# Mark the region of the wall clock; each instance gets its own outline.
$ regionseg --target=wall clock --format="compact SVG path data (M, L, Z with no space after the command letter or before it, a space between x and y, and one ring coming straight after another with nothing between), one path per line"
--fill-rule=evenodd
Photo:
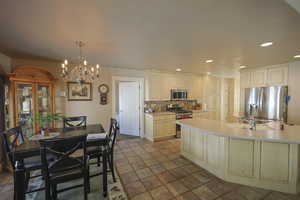
M108 91L109 93L109 88L107 84L102 84L98 86L98 90L100 94L100 104L102 105L106 105L107 103L107 99L108 101L107 97Z

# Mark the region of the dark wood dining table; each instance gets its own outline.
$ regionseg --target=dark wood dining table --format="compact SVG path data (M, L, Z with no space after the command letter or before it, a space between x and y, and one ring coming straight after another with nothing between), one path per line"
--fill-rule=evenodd
M16 200L25 200L25 170L23 165L23 161L25 158L29 158L33 156L37 156L40 155L40 147L39 140L31 140L25 137L25 142L17 146L17 147L13 153L15 166L14 175L14 187ZM59 134L53 138L65 138L84 135L100 133L104 133L105 131L101 124L91 124L93 125L88 125L84 128L81 128L74 130L55 129L55 132L58 132ZM103 196L107 197L107 151L108 137L94 140L90 140L87 142L87 146L90 146L96 144L103 146L103 172L102 176L103 180Z

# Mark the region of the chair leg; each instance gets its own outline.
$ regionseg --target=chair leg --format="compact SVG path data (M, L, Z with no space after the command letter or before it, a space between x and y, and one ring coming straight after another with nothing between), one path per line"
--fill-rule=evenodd
M45 199L47 200L51 200L51 192L50 189L51 191L50 185L48 181L45 181Z
M90 191L90 184L89 180L90 182L89 173L89 166L85 173L84 178L84 200L88 200L88 194Z
M25 188L26 192L28 189L30 177L30 171L26 171L25 174L25 186L26 190Z
M56 184L52 184L52 194L53 200L57 200L57 185Z
M90 168L88 165L87 169L88 168L86 173L87 175L86 174L87 178L86 176L87 182L86 180L87 184L86 182L87 188L87 192L90 193Z
M113 153L110 153L112 154L108 156L108 160L110 169L112 174L113 180L115 183L116 181L114 168L113 157Z
M98 156L97 159L97 166L100 167L101 159L100 161L100 156Z

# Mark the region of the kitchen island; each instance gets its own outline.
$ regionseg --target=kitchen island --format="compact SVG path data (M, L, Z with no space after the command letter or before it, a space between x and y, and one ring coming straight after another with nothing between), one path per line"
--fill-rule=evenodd
M186 120L177 121L177 124L181 125L182 134L181 151L182 155L196 164L204 168L218 177L226 181L257 187L288 193L300 193L300 126L286 126L283 131L264 125L259 125L256 130L251 130L243 124L212 120L202 119L188 119Z

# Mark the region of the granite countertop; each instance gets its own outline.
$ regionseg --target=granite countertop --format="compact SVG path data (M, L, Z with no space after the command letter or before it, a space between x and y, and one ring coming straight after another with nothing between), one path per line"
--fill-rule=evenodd
M186 119L184 120L180 120L175 123L182 125L195 128L201 130L205 133L210 134L232 138L245 139L261 140L263 141L278 142L296 144L300 144L300 126L295 126L297 125L291 126L285 125L283 130L278 129L280 128L275 128L269 124L257 125L257 130L250 130L248 124L240 124L236 122L229 122L213 120L201 119ZM274 123L271 125L279 125Z
M166 111L164 112L159 112L145 113L146 114L153 115L154 116L167 115L175 115L175 113L174 112L170 112Z
M193 113L206 112L208 111L200 110L192 110Z

